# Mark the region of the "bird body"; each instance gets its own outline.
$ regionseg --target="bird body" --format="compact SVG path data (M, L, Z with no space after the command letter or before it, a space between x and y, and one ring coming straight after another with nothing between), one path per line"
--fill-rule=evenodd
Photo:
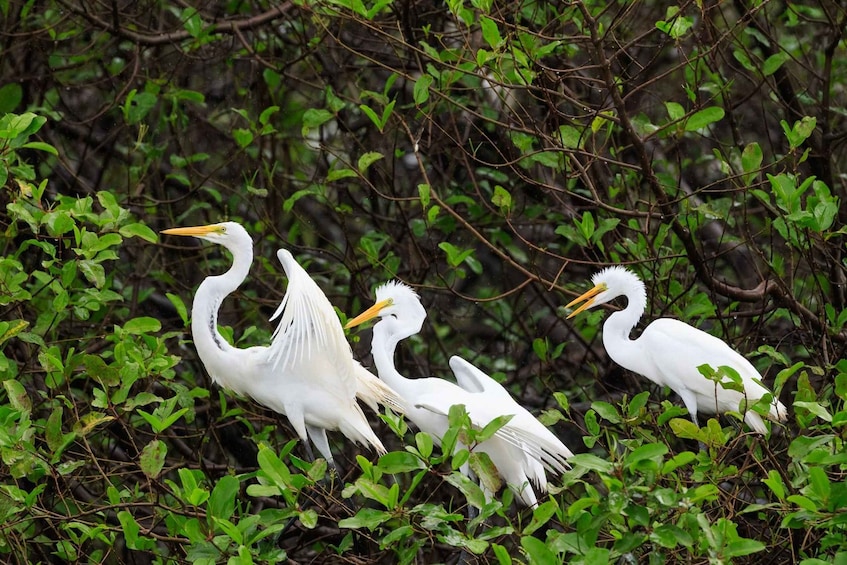
M544 468L557 472L565 471L565 460L572 455L569 449L527 411L516 403L506 390L487 375L460 357L453 356L449 363L460 385L434 377L415 379L404 378L395 368L394 355L398 342L419 332L427 314L418 296L410 287L393 280L377 288L375 305L347 323L347 327L353 327L377 316L382 319L373 328L372 352L378 375L404 398L408 407L406 417L421 430L430 434L438 445L449 427L448 416L450 407L463 404L473 426L482 428L497 417L507 415L513 418L490 437L473 448L487 454L505 481L525 505L532 506L538 503L532 485L546 492L547 480Z
M402 409L402 399L355 361L332 305L317 285L287 250L279 250L278 256L289 281L284 298L272 319L281 318L270 345L241 348L233 347L221 335L217 327L218 310L225 297L234 292L248 275L253 256L251 238L241 225L231 222L203 226L163 230L165 234L197 237L226 247L233 256L233 264L225 274L207 277L198 287L193 301L191 325L193 340L199 356L213 382L240 395L245 396L287 417L305 445L310 438L323 457L332 465L333 460L325 430L337 430L357 443L370 446L380 453L386 452L356 401L357 397L374 408L378 402Z
M459 356L452 356L448 362L460 388L479 398L478 403L483 411L479 418L483 421L502 415L509 415L508 430L519 430L523 439L520 445L507 441L482 442L476 450L487 453L506 483L511 486L527 506L535 506L538 501L532 486L543 492L547 492L547 480L544 465L525 448L527 443L536 443L541 451L555 454L562 460L572 457L573 453L546 427L522 406L517 403L511 395L502 385L471 363ZM444 412L441 408L424 397L417 400L435 411Z
M661 318L648 325L638 339L630 339L630 333L644 313L646 306L646 292L644 284L634 273L620 266L612 266L592 276L593 288L570 303L566 307L586 301L567 317L570 318L587 309L607 302L619 296L625 296L628 301L627 308L609 315L603 327L603 344L611 359L621 366L645 377L661 386L668 386L680 396L695 424L699 413L713 414L742 410L746 422L756 433L765 434L767 429L760 415L742 404L752 405L770 392L762 383L762 377L749 361L718 338L678 320ZM720 384L703 376L697 368L707 364L715 369L725 365L738 372L744 392L725 388ZM787 416L786 407L774 397L768 418L775 421L784 421Z

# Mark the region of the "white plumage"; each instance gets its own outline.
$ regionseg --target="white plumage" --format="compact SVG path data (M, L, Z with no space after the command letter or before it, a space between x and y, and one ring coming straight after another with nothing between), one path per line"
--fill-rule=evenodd
M473 425L481 429L498 416L511 415L512 419L490 438L476 446L475 450L487 453L504 480L525 505L534 506L538 501L532 486L546 492L547 484L545 469L555 472L563 472L572 453L558 438L515 401L503 387L484 373L460 357L453 356L449 363L460 385L435 377L415 379L404 378L394 367L394 354L398 342L419 332L427 314L417 294L404 283L391 281L377 288L375 305L347 323L347 327L352 327L379 316L380 320L373 328L372 353L379 377L400 394L408 406L406 417L421 430L429 433L438 444L449 426L447 417L451 406L463 404Z
M744 408L772 393L762 384L762 377L749 361L718 338L678 320L663 318L656 320L647 326L639 338L633 340L628 336L645 311L647 298L644 284L635 274L621 266L611 266L595 274L592 278L593 288L571 302L567 307L586 301L568 316L568 319L585 310L607 302L619 296L625 296L628 301L626 309L610 314L603 327L603 344L611 359L623 367L641 375L662 386L668 386L680 396L695 424L699 413L713 414L741 410L746 423L757 433L766 434L767 428L759 413ZM702 375L697 368L702 365L708 365L717 370L720 366L729 366L740 374L744 392L727 389ZM786 407L774 397L768 417L774 421L784 421L787 417Z
M278 257L289 280L285 295L272 319L281 319L269 345L238 349L227 343L217 329L218 310L224 298L238 288L249 272L253 256L251 238L241 225L232 221L212 225L164 230L164 234L196 237L224 246L233 256L233 265L225 274L207 277L197 289L192 308L192 336L199 356L212 380L224 388L247 397L287 417L298 435L307 447L309 438L324 458L332 465L333 460L325 430L337 430L357 443L370 446L379 453L385 453L383 445L371 428L356 399L360 399L376 410L378 402L403 412L403 402L397 394L353 359L352 352L333 308L326 296L287 250L279 250Z

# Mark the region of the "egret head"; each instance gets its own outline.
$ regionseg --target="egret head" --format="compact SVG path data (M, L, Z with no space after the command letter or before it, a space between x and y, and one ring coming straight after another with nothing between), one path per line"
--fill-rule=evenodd
M377 317L387 320L392 318L413 325L418 324L418 330L420 329L426 316L426 312L421 304L418 294L409 286L399 281L390 281L378 287L375 292L376 298L375 304L359 315L347 322L344 328L352 328Z
M250 239L249 235L246 231L240 224L233 222L225 222L201 226L172 228L160 231L164 234L183 236L191 236L206 240L217 244L224 245L227 241L231 241L237 239L243 240L245 238Z
M603 304L621 295L627 295L633 298L637 297L642 301L646 301L646 291L640 279L631 271L622 266L614 265L595 273L592 277L593 288L589 290L566 305L569 308L582 302L583 303L566 317L569 319L582 312L595 306Z
M223 222L202 226L172 228L160 231L163 234L196 237L223 246L232 252L235 257L252 257L252 239L247 232L240 224L233 222Z

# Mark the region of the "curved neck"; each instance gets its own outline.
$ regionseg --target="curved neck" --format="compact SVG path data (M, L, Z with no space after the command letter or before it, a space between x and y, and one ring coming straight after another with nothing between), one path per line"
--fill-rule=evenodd
M406 398L405 389L409 380L397 371L394 361L395 352L398 342L410 336L396 332L392 332L387 320L382 320L373 327L372 348L372 354L378 375L385 383L396 391L402 396Z
M628 369L638 372L636 368L644 361L641 357L641 353L635 346L635 340L630 339L630 333L642 316L646 308L646 292L643 283L636 279L637 283L636 288L626 292L627 306L623 310L615 312L609 316L603 327L603 344L610 357L618 364Z
M192 333L195 345L201 358L206 364L210 357L234 349L221 335L217 327L218 311L224 298L236 290L248 275L253 256L252 246L246 246L234 252L230 250L233 256L233 264L227 272L221 275L208 277L200 284L195 295L192 308Z

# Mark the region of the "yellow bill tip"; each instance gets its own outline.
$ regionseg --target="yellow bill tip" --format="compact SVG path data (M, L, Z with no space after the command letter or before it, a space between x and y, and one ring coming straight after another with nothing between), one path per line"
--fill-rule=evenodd
M182 236L189 236L200 237L220 230L221 229L219 224L212 224L203 226L181 227L165 229L160 232L162 234Z
M388 299L377 302L369 308L354 318L349 320L343 328L348 329L360 325L378 316L383 309L393 303L392 299Z
M594 297L598 294L606 289L606 285L602 283L595 286L591 289L573 300L564 307L566 308L570 308L577 304L584 301L585 302L568 315L566 319L569 319L590 308L594 305Z

